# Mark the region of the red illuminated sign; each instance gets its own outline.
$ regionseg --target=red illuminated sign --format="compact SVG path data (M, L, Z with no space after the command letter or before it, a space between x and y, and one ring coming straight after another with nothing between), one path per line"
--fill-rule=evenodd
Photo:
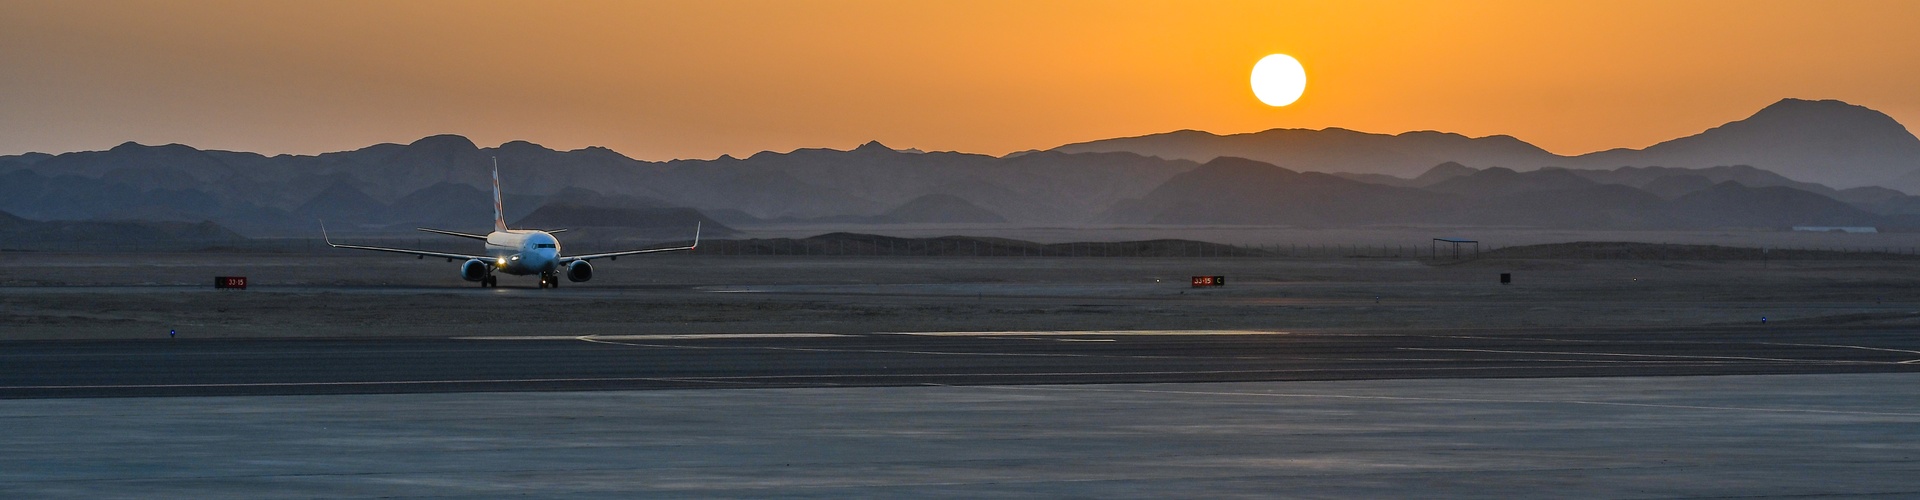
M243 290L247 288L247 278L234 276L223 276L215 278L215 289L241 289Z
M1192 287L1217 287L1225 285L1225 276L1192 276Z

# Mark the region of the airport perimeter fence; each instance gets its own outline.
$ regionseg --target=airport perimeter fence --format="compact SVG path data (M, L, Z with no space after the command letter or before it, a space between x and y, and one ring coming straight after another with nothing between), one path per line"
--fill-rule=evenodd
M1007 240L964 238L909 239L905 238L874 238L865 240L851 239L812 241L801 239L735 240L703 242L698 254L720 256L839 256L862 257L1061 257L1070 258L1145 257L1176 258L1381 259L1436 259L1427 245L1287 243L1267 244L1224 244L1186 240L1123 241L1115 242L1078 242L1045 244ZM1456 259L1448 249L1437 257L1444 260ZM1469 250L1458 259L1474 258ZM1482 247L1483 253L1495 247Z
M1116 257L1152 258L1417 258L1425 253L1425 248L1411 245L1295 244L1236 245L1184 240L1171 240L1055 243L1049 244L987 238L929 238L923 239L877 237L873 238L726 240L703 242L697 254L730 257L790 256L903 257L979 257L1111 258Z
M697 250L680 255L719 257L770 257L1103 258L1396 259L1447 262L1484 259L1671 260L1752 260L1756 261L1849 260L1920 260L1920 247L1779 246L1763 248L1641 243L1567 243L1513 246L1483 245L1478 252L1463 249L1457 256L1446 245L1436 248L1428 244L1310 244L1292 243L1233 245L1187 240L1167 240L1104 242L1038 243L1007 239L960 237L934 238L869 237L703 240ZM258 238L214 244L181 242L89 242L34 245L0 241L0 252L75 253L229 252L233 253L346 255L348 251L332 249L320 238ZM399 247L463 254L477 251L469 242L427 238L358 238L356 244ZM617 241L568 246L568 255L623 249L683 245L688 242Z
M1048 244L988 238L931 238L925 239L881 237L863 240L851 239L814 240L802 239L702 240L699 248L684 255L735 257L787 256L898 257L1040 257L1077 258L1130 257L1203 258L1418 258L1426 249L1412 245L1297 244L1233 245L1185 240L1167 240L1116 242L1076 242ZM117 253L215 252L265 254L326 254L349 251L332 249L320 238L257 238L213 244L186 242L94 242L35 245L17 245L0 242L0 251L24 252ZM476 253L477 248L469 242L424 238L362 238L350 238L352 244L404 248L460 254ZM624 249L684 245L689 242L628 241L567 245L567 255Z
M901 239L877 238L864 241L854 240L809 241L805 239L735 240L704 241L694 255L733 257L952 257L1107 258L1116 257L1155 258L1380 259L1397 259L1448 262L1490 259L1669 260L1849 260L1920 259L1920 247L1794 247L1750 248L1662 244L1557 244L1514 246L1484 245L1476 251L1467 247L1458 252L1446 246L1403 244L1301 244L1297 243L1234 245L1182 240L1107 242L1080 242L1045 244L965 238Z

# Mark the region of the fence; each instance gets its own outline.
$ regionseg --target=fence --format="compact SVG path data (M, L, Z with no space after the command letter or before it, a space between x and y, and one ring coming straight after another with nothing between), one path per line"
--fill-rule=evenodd
M1309 244L1293 243L1233 245L1187 240L1045 243L1005 239L965 237L919 238L855 235L835 237L722 240L706 240L689 255L727 257L817 256L826 257L1001 257L1096 258L1119 257L1186 258L1362 259L1398 259L1438 261L1473 260L1469 255L1455 259L1450 250L1440 250L1436 256L1428 244ZM1893 260L1920 259L1920 247L1781 246L1761 248L1635 243L1563 243L1505 247L1494 245L1483 246L1480 259L1707 260ZM349 255L351 251L330 249L320 238L257 238L216 242L0 242L0 252L102 253L209 252ZM435 238L372 238L348 238L355 244L398 247L453 253L480 253L477 242ZM685 242L607 241L568 244L563 248L571 255L603 251L681 245Z

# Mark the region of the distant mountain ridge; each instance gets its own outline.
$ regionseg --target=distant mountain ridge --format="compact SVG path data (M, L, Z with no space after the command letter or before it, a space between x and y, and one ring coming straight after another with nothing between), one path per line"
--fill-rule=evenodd
M1875 110L1835 100L1784 99L1764 108L1749 117L1685 137L1669 140L1640 150L1618 149L1581 155L1577 164L1591 168L1609 168L1622 166L1702 168L1733 165L1749 165L1801 181L1844 187L1886 184L1920 170L1920 139L1891 117Z
M611 207L581 204L572 199L557 199L512 222L510 227L547 230L566 229L576 235L587 233L598 237L619 236L631 237L640 236L661 239L691 238L695 224L699 224L703 235L710 237L731 237L739 232L692 209L651 207Z
M1353 174L1380 174L1409 178L1438 163L1455 162L1474 168L1501 167L1523 171L1547 167L1611 169L1624 166L1698 168L1749 164L1800 181L1843 187L1878 185L1920 194L1920 140L1893 118L1872 109L1835 100L1782 99L1745 118L1689 136L1670 140L1642 149L1615 149L1574 156L1555 155L1511 136L1470 137L1442 132L1411 132L1395 135L1362 133L1344 129L1278 129L1242 134L1220 135L1190 130L1064 145L1052 150L1063 152L1121 152L1201 162L1227 156L1255 159L1291 169Z
M624 205L635 199L657 207L681 207L725 215L732 220L791 220L848 217L911 221L943 220L1062 224L1087 222L1119 200L1138 196L1196 164L1123 154L1070 154L1050 152L1003 158L965 153L898 151L874 141L850 150L802 149L786 153L763 152L744 159L638 161L599 147L560 152L519 140L483 149L460 135L430 136L406 145L380 144L352 151L306 156L204 151L181 145L144 146L130 143L105 151L0 158L0 208L33 219L91 219L126 211L163 214L170 220L215 220L250 234L300 234L318 218L365 230L407 230L409 224L484 226L491 213L491 160L497 156L509 218L524 216L547 203L589 197L584 203Z
M1419 131L1394 135L1359 132L1340 128L1317 129L1278 129L1242 134L1220 135L1199 131L1189 130L1064 145L1052 150L1067 153L1126 152L1163 158L1206 162L1221 157L1235 157L1255 160L1298 171L1412 176L1440 163L1457 162L1472 166L1534 167L1551 165L1562 158L1511 136L1470 137L1454 133Z
M1224 157L1206 163L1191 171L1178 175L1142 198L1117 204L1107 215L1107 221L1120 223L1181 224L1278 224L1308 226L1337 226L1373 223L1402 219L1425 210L1434 210L1444 204L1444 196L1421 190L1363 183L1317 172L1299 172L1248 159Z
M1878 175L1898 171L1917 140L1903 127L1873 110L1834 101L1784 100L1744 120L1641 150L1617 150L1576 157L1558 157L1509 136L1474 138L1445 133L1370 134L1345 130L1281 130L1226 136L1189 131L1095 142L1001 156L894 149L873 141L845 150L816 148L705 160L639 161L601 147L558 151L520 140L485 149L456 134L310 156L200 150L182 145L145 146L128 142L105 151L0 156L0 209L31 220L148 220L196 223L208 220L246 235L308 235L320 220L357 231L396 232L424 226L476 231L491 226L491 160L498 157L508 219L544 225L590 223L608 233L656 225L670 231L704 219L744 228L790 224L955 224L1033 226L1103 224L1360 226L1377 223L1612 228L1782 228L1793 225L1862 225L1920 229L1920 198L1874 185L1839 189L1745 163L1699 166L1609 165L1614 162L1706 161L1720 156L1822 163L1821 174ZM1214 146L1282 156L1284 164L1225 155L1200 162L1101 149L1134 148L1171 156L1208 154Z
M1127 224L1230 224L1329 227L1381 224L1423 224L1560 228L1664 229L1744 228L1749 229L1783 229L1801 225L1834 226L1876 226L1902 230L1920 229L1920 220L1909 214L1879 214L1827 196L1787 186L1749 186L1729 180L1667 198L1633 186L1595 181L1568 169L1547 169L1523 172L1493 167L1450 178L1423 188L1374 184L1322 173L1297 172L1246 159L1222 157L1180 175L1145 197L1118 204L1107 216L1107 222Z
M123 250L200 248L238 243L244 240L241 235L212 222L189 222L137 220L63 221L33 221L0 211L0 250L11 251L25 250L38 251L70 249Z

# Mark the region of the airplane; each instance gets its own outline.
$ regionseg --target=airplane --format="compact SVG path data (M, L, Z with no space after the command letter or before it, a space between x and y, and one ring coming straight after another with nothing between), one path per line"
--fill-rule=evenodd
M619 256L696 250L700 236L700 224L696 222L696 230L692 244L680 247L619 251L562 257L560 245L553 234L567 230L510 230L505 223L499 184L498 163L496 157L493 172L494 231L484 235L429 228L415 228L419 231L486 241L485 255L473 255L420 250L341 244L332 243L321 220L323 239L330 247L337 248L409 254L422 259L429 256L453 260L464 259L459 275L466 281L477 282L484 288L498 286L496 272L521 276L536 274L540 276L540 288L558 288L560 273L563 268L568 281L585 283L594 276L589 260L604 258L615 261Z

